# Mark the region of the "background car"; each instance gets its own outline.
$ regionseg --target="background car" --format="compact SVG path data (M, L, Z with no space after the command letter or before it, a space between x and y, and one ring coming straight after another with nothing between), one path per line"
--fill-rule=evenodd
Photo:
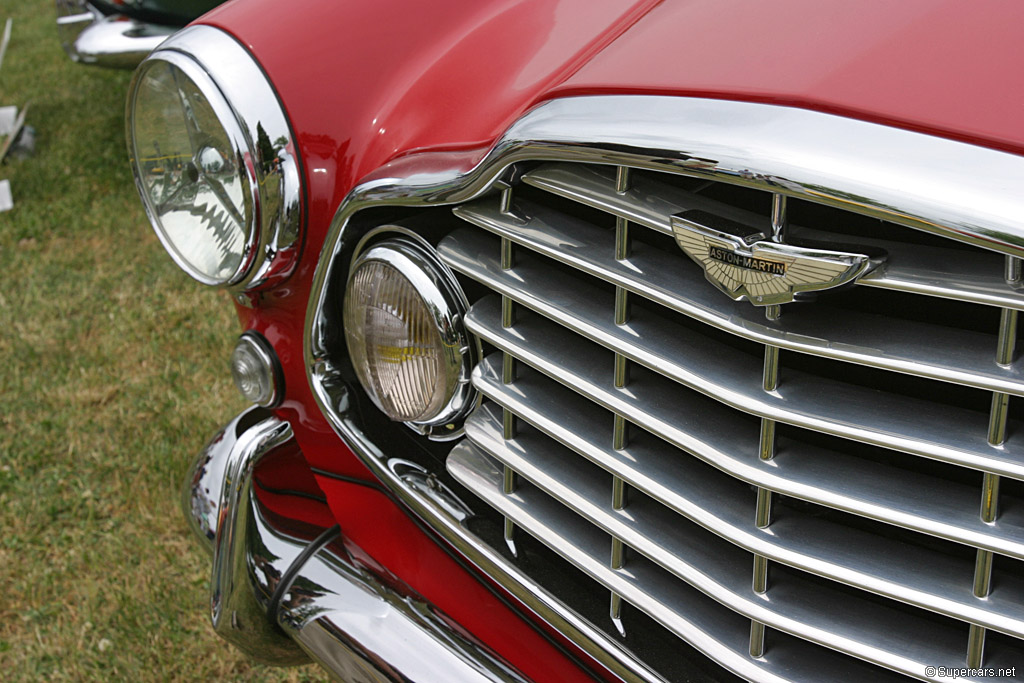
M255 0L223 6L163 44L137 70L128 99L128 147L138 188L157 234L177 264L199 282L231 292L243 330L231 359L233 380L253 407L228 422L198 457L186 481L185 516L212 554L211 615L216 632L259 659L284 664L310 657L344 680L892 680L1024 675L1021 499L1024 453L1018 430L1024 382L1015 350L1022 296L1024 141L1019 123L1022 8L1005 2L982 12L963 2L856 3L586 2L307 3L283 13Z
M63 47L72 60L85 64L117 68L135 68L142 59L168 36L220 3L220 0L56 0L58 33Z

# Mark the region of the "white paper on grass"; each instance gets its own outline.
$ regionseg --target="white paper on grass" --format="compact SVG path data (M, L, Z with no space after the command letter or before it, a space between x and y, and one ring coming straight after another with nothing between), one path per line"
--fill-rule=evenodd
M0 136L12 135L15 131L15 126L18 116L18 110L17 106L9 105L11 106L0 106Z
M11 134L4 136L0 136L0 162L3 162L14 141L24 124L28 108L28 104L22 109L15 122Z
M8 180L0 180L0 212L9 210L13 208L13 201L11 192L10 183Z

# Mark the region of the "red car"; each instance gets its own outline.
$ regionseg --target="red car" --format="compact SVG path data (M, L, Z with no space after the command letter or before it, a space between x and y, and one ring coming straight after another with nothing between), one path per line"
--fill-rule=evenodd
M127 106L128 146L138 188L156 232L174 260L197 281L232 292L243 331L230 363L235 382L254 407L230 421L198 457L185 484L185 516L213 555L211 613L216 632L260 660L283 664L313 659L346 681L937 680L1024 676L1024 368L1015 350L1024 298L1024 78L1024 4L999 1L812 2L507 0L355 3L244 1L223 5L162 44L136 71Z

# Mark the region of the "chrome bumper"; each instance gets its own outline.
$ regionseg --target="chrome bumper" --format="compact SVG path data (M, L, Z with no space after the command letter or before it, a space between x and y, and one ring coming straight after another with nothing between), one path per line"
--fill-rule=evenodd
M56 0L58 33L64 49L73 61L105 67L133 69L155 48L178 29L174 27L148 24L120 15L105 16L84 0Z
M262 457L293 439L291 426L261 409L253 408L235 418L211 440L199 455L186 477L183 504L189 525L214 557L211 584L211 618L216 632L254 658L274 665L292 665L312 659L343 681L526 681L520 673L451 623L430 604L355 561L337 527L324 531L284 519L263 508L252 491L254 470Z

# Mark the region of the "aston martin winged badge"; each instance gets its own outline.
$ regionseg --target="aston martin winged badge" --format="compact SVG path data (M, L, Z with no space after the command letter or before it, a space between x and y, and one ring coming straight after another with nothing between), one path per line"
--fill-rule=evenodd
M791 302L803 293L835 288L852 282L868 273L875 264L868 255L795 246L768 238L765 234L734 221L699 210L692 210L670 217L675 240L686 254L703 268L707 279L734 300L746 299L758 307Z

